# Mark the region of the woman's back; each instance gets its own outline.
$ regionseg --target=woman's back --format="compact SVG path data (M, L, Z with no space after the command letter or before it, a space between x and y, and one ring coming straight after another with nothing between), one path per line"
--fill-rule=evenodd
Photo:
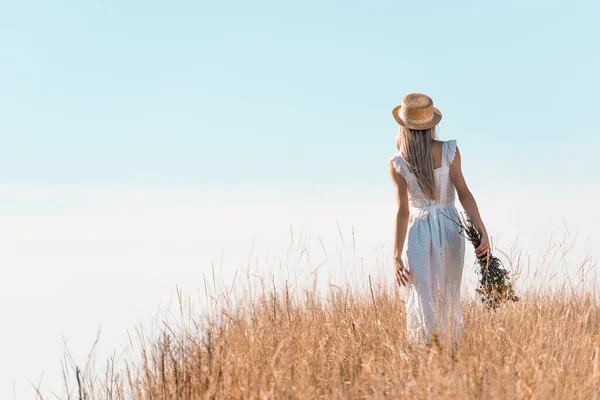
M455 140L443 141L445 142L436 141L433 147L432 152L434 171L435 190L436 194L435 200L429 200L419 185L417 178L399 152L390 157L394 167L402 176L406 182L409 202L412 208L420 208L434 206L454 206L455 202L455 192L450 173L450 167L455 157L457 145Z

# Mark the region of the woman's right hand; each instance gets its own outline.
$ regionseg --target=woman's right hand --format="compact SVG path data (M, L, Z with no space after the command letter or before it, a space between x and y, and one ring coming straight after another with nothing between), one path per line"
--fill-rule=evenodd
M475 255L476 253L477 258L489 260L490 256L490 252L488 235L484 232L481 236L481 240L480 244L475 250Z

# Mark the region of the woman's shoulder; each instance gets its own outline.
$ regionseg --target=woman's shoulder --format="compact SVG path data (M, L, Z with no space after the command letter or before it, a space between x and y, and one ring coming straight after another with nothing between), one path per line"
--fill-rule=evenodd
M393 162L393 161L398 159L398 158L402 159L401 154L400 152L398 152L391 154L389 157L389 161Z
M457 142L455 139L452 139L448 140L434 140L433 142L433 146L440 146L437 148L441 148L445 149L455 147L457 146Z
M442 142L443 144L443 152L447 161L449 165L452 164L453 161L456 155L457 150L458 146L457 147L457 142L455 139L451 139Z
M406 163L402 157L401 152L397 152L389 156L389 161L395 170L399 173L405 178L408 173L408 169Z
M389 162L395 166L398 164L404 163L404 162L400 153L401 152L398 152L391 154L388 159Z
M443 140L445 141L440 140L436 140L436 142L440 143L441 145L445 147L452 146L456 146L457 142L458 141L454 139L451 139L447 140Z

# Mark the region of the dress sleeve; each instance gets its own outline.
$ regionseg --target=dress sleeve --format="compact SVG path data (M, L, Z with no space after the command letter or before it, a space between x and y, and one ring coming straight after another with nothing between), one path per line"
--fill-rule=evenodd
M393 166L398 173L406 180L407 175L405 166L406 167L404 162L399 154L397 154L390 157L390 160Z
M446 153L447 163L448 167L452 164L455 157L456 152L457 148L457 144L456 140L450 140L446 142Z

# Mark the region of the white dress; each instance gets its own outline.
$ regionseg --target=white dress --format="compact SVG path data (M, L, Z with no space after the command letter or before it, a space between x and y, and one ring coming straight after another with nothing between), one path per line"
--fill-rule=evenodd
M455 188L451 180L449 168L456 153L456 140L443 142L441 167L434 170L437 201L430 201L424 195L416 179L399 153L391 157L394 168L402 175L407 184L410 213L407 235L402 257L411 274L406 289L406 297L407 339L413 343L431 343L431 334L436 333L440 336L449 332L454 342L463 329L463 320L460 299L461 278L464 261L465 241L459 232L457 224L450 219L457 220L459 214L455 206Z

